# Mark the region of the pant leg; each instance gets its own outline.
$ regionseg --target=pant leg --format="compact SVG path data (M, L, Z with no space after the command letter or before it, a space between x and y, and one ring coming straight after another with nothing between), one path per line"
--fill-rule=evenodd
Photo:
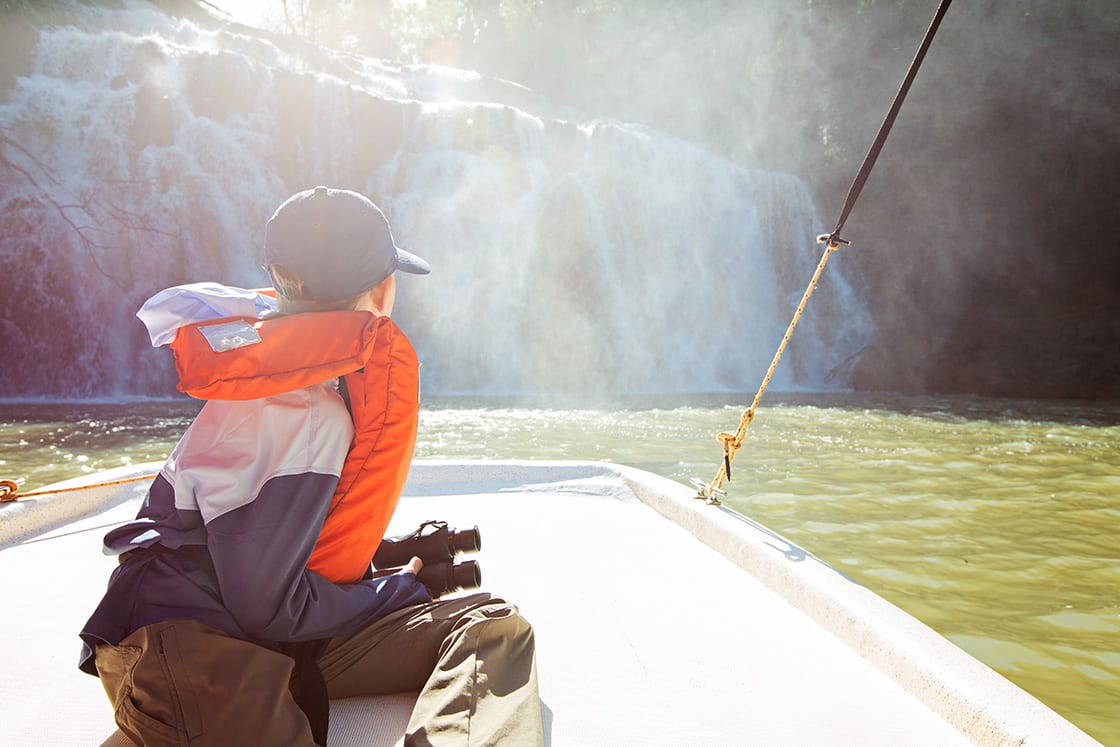
M115 709L115 718L122 731L138 744L154 747L177 745L200 747L262 744L299 746L314 744L306 717L292 698L288 688L293 665L289 656L229 636L194 620L172 619L146 626L127 636L118 647L102 644L96 647L95 662L103 685Z
M409 722L405 745L512 745L532 747L543 743L532 628L511 604L487 594L474 595L407 608L378 621L351 636L333 639L318 661L332 698L419 690L420 694Z

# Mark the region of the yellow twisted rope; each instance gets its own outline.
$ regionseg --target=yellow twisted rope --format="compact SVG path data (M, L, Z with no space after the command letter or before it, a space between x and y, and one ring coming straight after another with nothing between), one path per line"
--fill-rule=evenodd
M57 494L79 491L153 479L153 473L119 480L87 485L49 490L43 490L26 493L19 493L18 484L10 480L0 481L0 503L11 502L27 498L46 495Z
M741 447L749 427L754 418L761 399L769 384L794 330L815 288L831 254L843 244L849 243L837 236L826 234L818 237L818 242L826 245L822 256L775 354L751 405L742 415L738 429L734 434L723 432L716 436L724 448L724 460L715 476L709 484L705 484L698 480L691 481L698 488L697 498L706 499L709 503L718 504L720 495L726 495L722 489L724 482L730 478L730 468L736 452Z

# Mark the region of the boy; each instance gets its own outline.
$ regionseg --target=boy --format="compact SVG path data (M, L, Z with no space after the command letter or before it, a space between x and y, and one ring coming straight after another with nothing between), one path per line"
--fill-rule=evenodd
M213 284L182 285L153 296L139 313L156 344L172 344L182 390L208 400L157 476L136 520L105 535L105 552L121 557L105 596L83 630L82 670L101 677L121 730L143 745L326 744L328 698L419 690L404 742L411 745L542 744L532 629L511 604L485 594L435 602L415 576L422 563L416 557L398 574L370 579L370 564L402 491L416 436L419 364L408 340L390 319L396 293L395 271L428 274L427 262L397 247L382 211L355 192L318 187L289 197L267 223L265 251L279 314L265 295Z

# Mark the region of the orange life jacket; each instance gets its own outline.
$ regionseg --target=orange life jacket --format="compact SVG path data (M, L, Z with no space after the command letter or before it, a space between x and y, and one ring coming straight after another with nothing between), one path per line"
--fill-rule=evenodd
M363 311L331 311L277 316L262 320L237 317L204 322L181 327L171 345L180 379L178 390L200 399L248 400L278 394L341 377L340 387L347 393L355 430L326 519L306 567L336 583L350 583L366 574L403 491L415 443L419 408L419 364L413 347L392 320ZM212 330L223 323L243 330L252 341L220 352L215 351Z

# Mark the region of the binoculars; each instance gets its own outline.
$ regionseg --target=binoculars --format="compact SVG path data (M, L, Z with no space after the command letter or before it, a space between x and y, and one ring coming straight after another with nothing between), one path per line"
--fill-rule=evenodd
M475 552L481 549L481 536L477 526L464 530L450 528L445 521L426 521L415 532L400 537L383 539L373 558L373 567L377 569L376 576L391 574L409 562L413 556L421 558L423 567L416 578L428 588L433 598L460 589L478 588L481 584L481 572L478 562L471 560L458 563L454 562L455 556L461 552Z

